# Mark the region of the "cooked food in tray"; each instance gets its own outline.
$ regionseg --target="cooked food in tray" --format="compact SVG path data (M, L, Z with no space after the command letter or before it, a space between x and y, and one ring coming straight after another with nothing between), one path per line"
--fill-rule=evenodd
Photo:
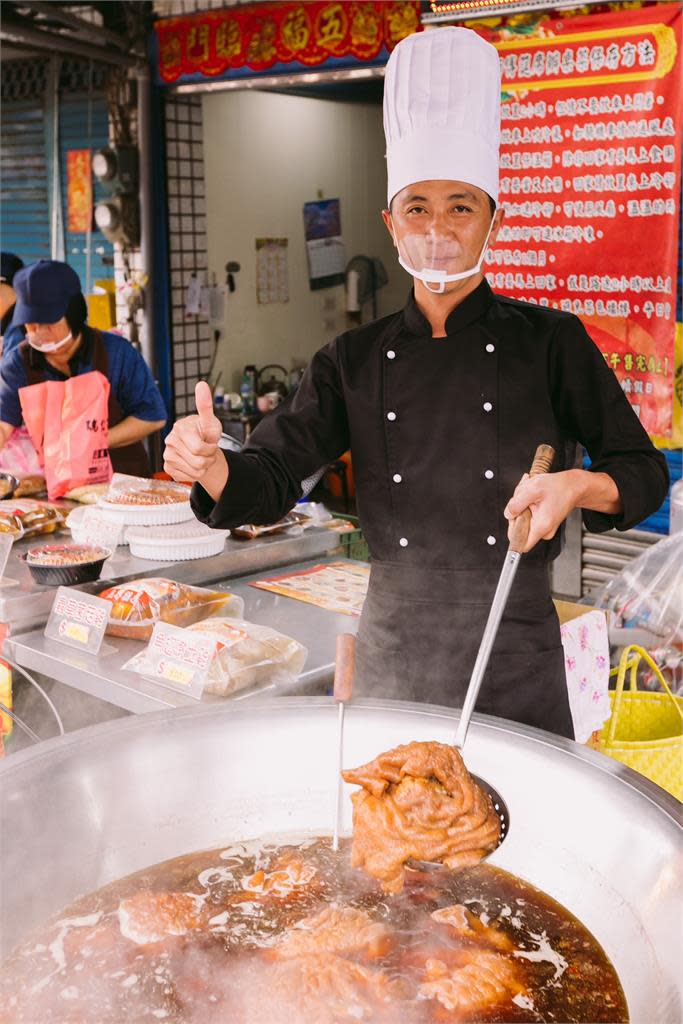
M44 544L30 549L23 557L36 582L48 585L61 585L65 586L89 582L99 578L105 561L112 553L105 548L84 544Z
M353 866L362 868L380 881L388 892L398 892L403 888L405 877L404 866L410 859L438 862L452 868L459 868L477 863L499 845L500 820L487 793L476 784L455 747L431 741L409 743L384 753L365 765L342 773L346 782L362 787L352 795L354 831L353 846Z
M17 498L22 497L28 497L46 493L46 482L45 477L39 474L31 474L19 478L17 486L14 491L13 497Z
M131 485L126 486L119 483L110 486L103 498L105 504L146 507L173 504L189 501L190 492L188 487L171 482L154 480L135 480Z
M187 585L163 578L144 578L104 589L98 596L112 603L110 621L107 631L110 635L145 640L151 637L155 623L159 621L179 626L187 626L208 616L227 611L238 616L243 612L243 600L229 592L211 590Z
M41 534L52 533L64 523L64 517L61 511L51 504L28 499L12 499L0 501L0 533L10 533L16 538Z
M276 523L267 525L244 524L231 530L231 536L240 539L255 539L262 536L266 536L286 531L295 527L302 527L311 525L312 521L310 517L296 511L292 511Z

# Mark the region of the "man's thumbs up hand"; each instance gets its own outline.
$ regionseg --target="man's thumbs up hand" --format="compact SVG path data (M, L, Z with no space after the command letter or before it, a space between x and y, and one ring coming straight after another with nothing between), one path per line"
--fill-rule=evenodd
M197 413L177 421L166 440L164 456L164 469L173 479L183 482L199 482L216 502L228 480L228 464L218 445L222 432L222 424L214 414L211 391L207 382L199 381L195 389L195 398Z

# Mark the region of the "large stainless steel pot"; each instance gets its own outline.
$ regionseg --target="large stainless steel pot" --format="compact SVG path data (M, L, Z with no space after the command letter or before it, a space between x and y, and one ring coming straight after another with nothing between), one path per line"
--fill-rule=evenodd
M76 897L131 872L182 853L270 833L331 830L334 801L336 708L328 698L308 698L185 709L110 722L43 744L0 764L0 824L2 828L1 919L4 951ZM491 860L551 894L584 922L602 944L620 975L634 1023L680 1023L682 1008L680 898L683 876L681 830L676 818L678 804L651 784L606 758L548 734L475 715L465 751L470 768L500 789L512 814L510 835ZM356 766L393 745L413 739L452 741L455 717L448 710L422 705L365 701L348 707L344 764ZM346 794L345 827L350 828L352 808Z

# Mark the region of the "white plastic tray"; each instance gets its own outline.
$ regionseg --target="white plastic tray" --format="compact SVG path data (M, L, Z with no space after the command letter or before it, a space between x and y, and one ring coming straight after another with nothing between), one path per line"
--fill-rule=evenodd
M131 554L144 559L177 561L196 559L213 556L222 553L229 530L213 530L196 521L153 529L134 526L125 531L126 539L130 546Z

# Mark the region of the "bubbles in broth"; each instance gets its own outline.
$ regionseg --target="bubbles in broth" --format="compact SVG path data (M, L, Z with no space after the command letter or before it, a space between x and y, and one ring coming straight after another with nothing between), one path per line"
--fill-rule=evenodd
M0 1019L5 1024L160 1022L174 1024L329 1024L360 1021L381 1024L426 1024L471 1021L628 1022L625 998L614 968L591 933L553 899L511 874L486 864L458 871L409 872L403 892L388 897L372 879L350 867L349 842L334 854L328 838L283 839L279 841L246 843L176 858L118 881L74 903L14 952L0 971Z

